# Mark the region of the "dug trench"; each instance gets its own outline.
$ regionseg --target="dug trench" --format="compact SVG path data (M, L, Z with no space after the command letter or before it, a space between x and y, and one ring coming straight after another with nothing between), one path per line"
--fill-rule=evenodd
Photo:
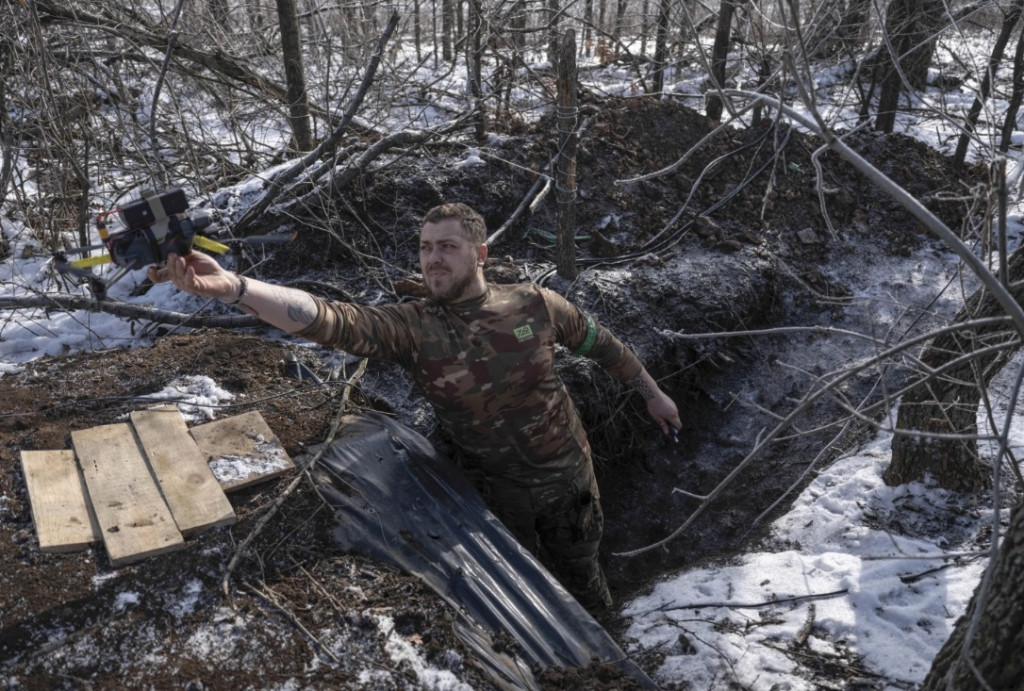
M701 561L727 558L757 540L814 463L821 467L870 431L866 421L843 424L845 403L870 401L906 373L897 367L867 370L807 408L676 539L632 557L622 555L662 541L702 504L700 500L741 463L756 444L831 372L872 355L869 342L808 332L735 337L694 335L796 326L907 333L926 326L925 308L938 319L956 311L956 300L916 294L907 278L923 253L944 258L946 252L907 214L831 153L820 156L823 178L817 179L811 157L819 143L800 133L759 128L723 132L670 172L645 180L629 180L676 163L713 125L679 103L630 100L589 104L589 129L580 140L580 276L571 282L550 274L550 232L556 225L553 202L516 222L492 247L488 275L495 281L538 280L574 299L634 349L680 408L684 425L676 444L656 431L637 397L583 359L561 356L558 365L590 433L607 520L603 557L614 594L620 603L650 587L652 582ZM151 346L93 351L38 359L0 383L0 671L19 688L118 687L260 688L295 680L304 687L413 688L423 683L410 663L397 662L385 644L392 635L414 644L424 659L476 688L492 688L452 630L453 613L416 579L360 555L342 553L332 541L333 515L308 482L299 484L230 572L228 597L220 586L236 549L289 483L282 479L233 494L238 524L198 535L183 551L112 571L100 546L78 554L49 554L39 551L19 461L19 450L67 448L70 431L115 421L144 403L139 398L186 376L206 375L236 397L219 415L258 409L296 460L325 439L356 362L274 334L201 329L187 333L160 329ZM421 158L405 156L373 172L346 194L285 210L300 221L299 236L260 267L261 277L282 282L301 280L330 297L398 299L416 287L414 230L419 213L442 200L462 200L480 209L493 229L509 218L535 182L527 172L550 158L553 127L544 122L500 137L486 167L459 168L463 147L441 144ZM970 226L961 197L984 176L976 167L957 171L945 157L906 137L862 134L849 142L955 228ZM349 408L390 412L444 448L449 444L403 375L386 363L372 363L350 392ZM630 683L605 666L584 670L548 670L539 676L545 688L623 688ZM891 269L887 307L863 298L879 266ZM286 350L329 383L297 381L284 373ZM624 622L612 617L603 623L625 648ZM658 655L636 660L650 674L656 673ZM807 666L808 679L826 673Z

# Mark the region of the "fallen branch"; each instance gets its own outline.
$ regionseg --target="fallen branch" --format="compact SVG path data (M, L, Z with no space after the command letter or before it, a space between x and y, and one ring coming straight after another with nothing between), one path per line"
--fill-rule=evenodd
M370 164L379 157L395 148L420 144L440 135L448 134L464 126L464 121L470 116L465 116L435 128L430 128L419 130L405 130L399 131L380 140L372 145L350 165L334 176L331 182L331 189L335 192L340 192L351 182L364 173Z
M101 302L90 296L63 294L37 294L28 296L12 297L0 297L0 310L14 310L41 309L49 311L69 311L84 310L94 312L101 312L128 319L136 319L191 328L246 328L264 325L260 320L252 316L235 314L202 316L160 309L149 305L143 305L108 299Z
M337 435L350 395L352 388L365 372L368 360L363 358L352 377L347 381L337 413L330 429L319 450L299 466L296 476L280 496L276 499L235 551L226 569L222 579L222 591L226 597L230 597L230 578L235 568L254 540L258 536L287 499L296 489L303 478L307 476L308 470L322 457Z
M946 563L942 565L913 574L906 574L899 577L900 581L905 584L913 584L930 575L952 567L957 567L966 566L970 563L984 556L987 556L988 552L982 553L977 553L967 561L955 561Z

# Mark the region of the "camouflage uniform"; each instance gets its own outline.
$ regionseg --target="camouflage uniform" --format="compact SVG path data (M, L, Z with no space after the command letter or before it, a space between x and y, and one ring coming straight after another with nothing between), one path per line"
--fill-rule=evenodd
M565 586L589 609L601 609L612 602L597 557L603 522L589 444L577 412L553 365L557 343L594 360L612 376L624 382L635 378L643 368L634 354L597 322L556 293L533 284L489 285L484 295L460 303L442 304L428 300L371 307L318 300L318 316L299 336L358 355L397 362L409 372L466 458L461 463L481 488L489 506L527 548L546 559Z

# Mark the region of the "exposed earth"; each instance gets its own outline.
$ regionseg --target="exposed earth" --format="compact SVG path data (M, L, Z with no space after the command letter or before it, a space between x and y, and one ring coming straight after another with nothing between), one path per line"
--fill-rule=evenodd
M548 234L556 227L553 195L511 227L492 247L490 276L498 281L537 279L572 296L634 348L680 406L686 424L678 446L658 437L636 400L586 362L566 356L561 368L593 437L605 505L609 578L619 602L641 592L659 577L699 560L726 557L759 537L751 522L791 484L832 435L802 435L777 445L670 547L634 559L612 556L665 537L697 504L670 491L681 484L694 493L709 491L746 454L764 423L763 410L775 410L799 394L799 377L767 374L786 345L733 339L682 340L671 335L842 321L852 306L838 265L862 251L895 264L933 242L906 213L831 153L821 154L824 194L818 195L812 156L819 143L805 135L762 128L723 132L668 174L646 181L616 183L674 164L713 127L700 114L670 101L637 100L592 103L583 110L589 125L580 143L579 238L582 278L572 283L545 275L553 254ZM192 537L186 550L112 570L101 547L72 555L44 554L39 550L19 461L20 450L69 448L70 431L116 421L177 378L203 374L236 395L236 404L219 415L259 410L296 460L326 438L355 363L322 387L284 374L285 349L327 378L329 354L270 334L202 329L161 335L150 346L43 358L0 380L0 673L9 688L418 688L432 685L394 651L402 640L431 665L480 690L494 687L452 631L452 613L430 590L392 567L340 551L331 538L332 514L307 480L286 500L230 575L230 596L221 593L221 581L236 550L291 479L277 480L231 495L239 523ZM535 128L519 127L490 148L487 166L450 166L465 155L463 145L433 145L426 157L398 157L321 210L304 205L310 216L297 237L258 269L260 277L284 281L300 278L326 296L362 299L412 292L415 218L441 199L468 201L497 229L515 210L554 151L554 123L542 122ZM955 170L947 159L908 137L860 134L848 142L957 229L963 228L969 186L982 183L983 169ZM445 447L446 442L400 373L374 362L351 394L350 407L391 411ZM584 670L549 670L539 675L545 688L625 688L630 682L605 666ZM806 677L841 684L842 667L810 661L803 666ZM809 412L808 429L835 412L824 402ZM740 390L755 391L756 406L731 405ZM830 455L853 443L864 427L853 426ZM636 660L653 677L659 660L653 655ZM624 623L608 617L608 632L621 637ZM871 382L858 381L848 395L867 391Z

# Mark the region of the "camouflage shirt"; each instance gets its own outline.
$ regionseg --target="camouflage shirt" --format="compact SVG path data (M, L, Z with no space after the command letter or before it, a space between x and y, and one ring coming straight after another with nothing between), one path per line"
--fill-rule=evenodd
M637 357L605 328L558 294L534 284L489 285L484 295L467 301L444 305L428 300L370 307L319 300L316 320L297 335L356 355L397 362L408 371L431 404L455 443L478 463L483 474L518 485L537 486L561 480L577 470L590 456L589 444L574 405L554 367L556 343L594 360L613 377L626 383L643 369Z

